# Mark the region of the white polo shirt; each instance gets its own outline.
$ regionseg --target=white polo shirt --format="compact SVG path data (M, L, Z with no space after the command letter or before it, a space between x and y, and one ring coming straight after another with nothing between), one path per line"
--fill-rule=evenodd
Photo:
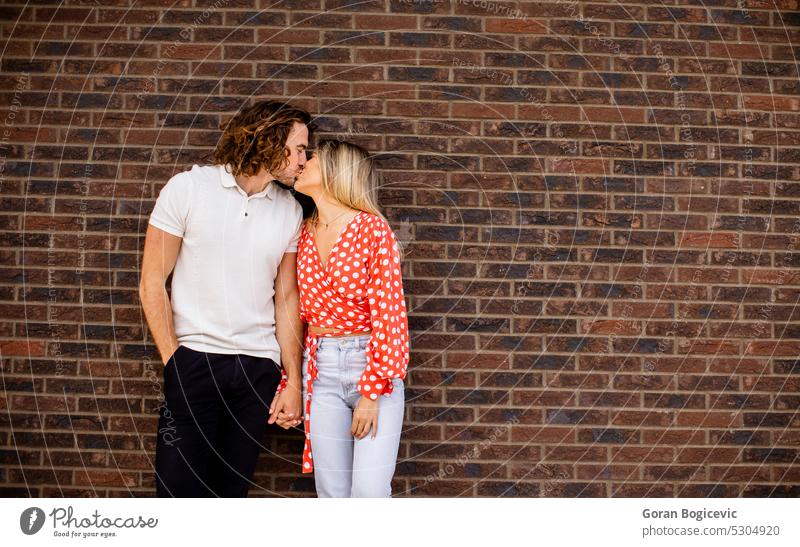
M274 283L284 253L296 253L303 216L301 206L288 191L270 182L263 191L248 197L225 165L203 166L194 165L192 169L173 176L161 190L149 220L153 226L183 239L171 281L171 300L176 334L179 343L197 351L230 354L238 353L269 358L280 364L280 349L275 336Z

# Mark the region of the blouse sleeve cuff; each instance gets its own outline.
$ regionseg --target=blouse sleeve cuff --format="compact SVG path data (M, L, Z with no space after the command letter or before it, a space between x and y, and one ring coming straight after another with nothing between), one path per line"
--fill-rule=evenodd
M281 367L281 379L278 386L276 391L276 395L280 393L286 388L288 379L288 375L283 367Z
M379 395L387 395L393 392L393 385L392 380L375 376L375 380L360 380L357 386L357 390L361 395L373 400L376 400Z

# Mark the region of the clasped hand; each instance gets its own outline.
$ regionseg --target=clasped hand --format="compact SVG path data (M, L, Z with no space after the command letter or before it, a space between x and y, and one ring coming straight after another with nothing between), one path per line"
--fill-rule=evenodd
M300 388L289 383L281 392L274 397L269 410L270 415L268 421L269 424L277 423L282 428L287 429L298 426L304 418L302 414L301 403L302 396Z

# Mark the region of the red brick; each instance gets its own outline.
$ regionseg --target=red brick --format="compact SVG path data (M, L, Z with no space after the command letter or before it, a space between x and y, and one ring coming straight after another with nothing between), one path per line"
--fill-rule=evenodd
M547 34L548 30L548 22L545 20L539 20L515 18L501 19L490 18L485 21L485 29L487 32L508 33L520 33L528 35L533 34Z
M743 98L744 108L756 110L779 111L796 111L800 110L800 99L796 98L776 96L772 95L745 95Z
M682 238L679 244L682 247L719 248L737 248L740 246L737 233L722 233L718 232L708 233L690 233L682 233Z

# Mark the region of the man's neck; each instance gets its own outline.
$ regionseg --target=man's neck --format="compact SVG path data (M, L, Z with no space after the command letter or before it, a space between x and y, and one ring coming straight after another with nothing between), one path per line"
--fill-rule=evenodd
M236 182L243 191L249 196L261 192L270 184L274 177L268 172L263 170L254 176L238 175L234 177Z

